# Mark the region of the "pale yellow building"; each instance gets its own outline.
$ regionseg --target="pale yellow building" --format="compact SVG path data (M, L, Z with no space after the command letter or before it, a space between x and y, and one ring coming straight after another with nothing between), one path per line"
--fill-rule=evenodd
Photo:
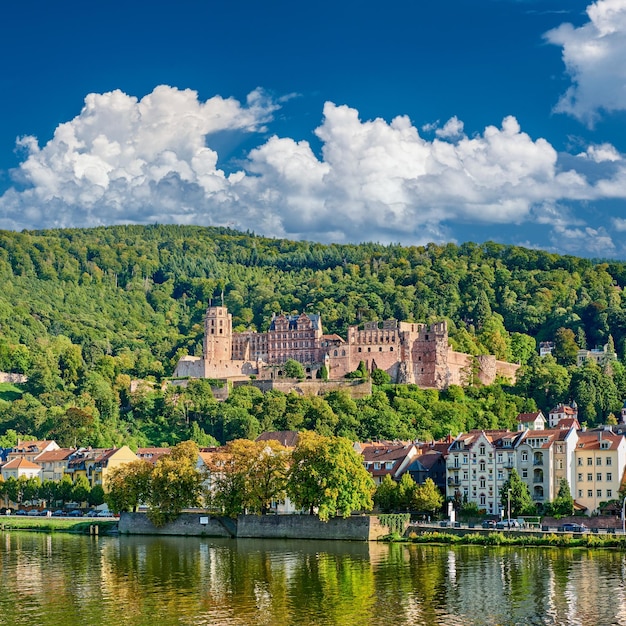
M618 498L621 481L626 465L626 438L609 431L578 432L578 441L575 449L573 471L575 475L575 488L572 493L577 504L586 507L588 515L598 510L600 503Z

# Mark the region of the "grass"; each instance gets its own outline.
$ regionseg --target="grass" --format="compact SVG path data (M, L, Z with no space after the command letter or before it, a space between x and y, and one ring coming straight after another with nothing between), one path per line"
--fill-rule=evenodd
M0 400L3 400L7 402L11 402L18 399L22 397L24 391L17 386L11 383L0 383Z
M571 534L545 534L541 536L533 535L510 535L500 532L481 534L476 533L463 535L437 532L429 532L418 535L414 534L400 540L409 543L427 543L463 545L475 545L492 546L496 545L562 547L576 547L595 548L608 547L626 550L626 536L608 534L600 536L589 533L575 536Z
M78 520L68 519L44 518L30 518L26 516L0 516L0 529L7 530L29 530L45 532L65 532L89 534L91 526L98 526L98 534L105 534L113 530L117 527L117 521L91 519L87 520L83 519Z

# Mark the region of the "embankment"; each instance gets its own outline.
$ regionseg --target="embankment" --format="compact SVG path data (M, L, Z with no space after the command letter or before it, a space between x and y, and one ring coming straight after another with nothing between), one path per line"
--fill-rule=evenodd
M319 540L367 541L379 539L389 534L387 527L380 524L378 517L366 515L355 515L348 518L334 518L325 523L315 516L303 515L270 515L266 516L242 515L235 519L213 516L202 513L182 513L176 521L160 527L154 526L144 513L122 513L119 522L119 533L132 535L139 534L248 538L312 539Z

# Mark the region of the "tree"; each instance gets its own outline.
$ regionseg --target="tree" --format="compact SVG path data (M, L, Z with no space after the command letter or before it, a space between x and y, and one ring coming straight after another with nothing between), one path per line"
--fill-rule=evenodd
M61 501L64 506L66 502L70 502L72 498L73 484L71 477L67 474L64 474L61 479L58 483L57 490L57 499Z
M300 433L298 445L292 454L292 462L288 482L288 493L296 507L307 509L311 515L316 511L323 522L336 515L347 517L354 511L372 509L372 495L376 489L373 480L363 465L360 457L353 448L349 440L339 437L324 437L309 431Z
M80 504L88 501L89 494L91 490L90 486L89 481L85 475L79 475L73 485L71 496L72 500Z
M389 513L395 511L397 508L397 483L392 479L390 474L386 474L379 485L377 487L373 497L373 501L378 510L384 513Z
M295 378L301 380L305 378L305 371L303 365L299 362L293 359L288 359L284 364L284 373L287 378Z
M213 475L213 503L226 514L232 516L242 512L249 511L263 515L268 513L273 501L284 500L289 457L288 450L276 441L252 441L240 439L229 443L223 453L215 455L215 459L212 463L210 469Z
M529 514L534 512L534 505L529 491L527 486L521 479L516 469L512 469L508 478L503 484L500 491L503 510L508 512L509 496L510 491L510 509L511 519L524 514Z
M570 491L569 483L565 478L561 478L559 485L559 488L557 496L553 502L549 504L548 510L551 515L560 517L573 515L574 509L574 501Z
M148 518L157 526L161 526L176 519L184 508L198 506L201 499L204 476L196 467L199 452L197 444L191 441L185 441L172 448L171 454L160 457L155 466L151 476L150 494L148 500Z
M372 371L371 377L373 384L378 385L382 385L391 383L391 376L384 370L383 370L377 368Z
M444 498L432 479L427 478L422 485L418 486L413 495L413 502L414 508L418 511L425 511L434 514L443 504Z
M151 491L151 479L154 466L145 460L138 460L118 466L112 469L107 481L108 489L105 499L110 509L116 513L123 511L131 511L135 512L140 504L148 501Z
M97 484L92 487L89 493L88 498L88 504L91 506L99 506L105 502L105 494L104 490L102 486Z
M576 364L577 359L578 347L576 343L576 338L574 333L571 329L561 327L556 331L554 339L554 348L552 354L557 361L559 363L566 366Z
M404 511L409 511L414 507L416 494L418 486L407 471L405 472L397 485L397 509Z

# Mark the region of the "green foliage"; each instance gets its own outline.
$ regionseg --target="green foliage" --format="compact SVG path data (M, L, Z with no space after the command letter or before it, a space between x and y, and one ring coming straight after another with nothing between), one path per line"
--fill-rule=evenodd
M397 483L392 479L390 474L386 474L383 478L381 482L377 485L375 493L373 495L373 500L374 504L378 510L385 514L387 514L398 509L398 494Z
M546 506L546 514L556 517L572 516L574 512L574 500L571 494L568 481L563 478L560 482L557 496L554 501L553 501Z
M391 383L391 376L385 371L377 368L372 371L371 377L373 384L378 385L383 385Z
M438 489L432 479L427 478L422 485L418 485L413 494L413 504L415 509L419 512L425 512L434 513L441 508L444 500L443 496Z
M331 245L270 239L221 228L156 225L0 233L0 273L4 285L0 297L0 370L28 374L23 397L0 395L0 437L9 430L39 438L49 437L72 406L93 416L87 437L95 445L120 442L142 445L202 440L202 432L220 441L253 434L269 425L302 428L307 407L292 402L279 416L266 419L255 399L247 406L225 404L223 415L205 391L173 403L156 385L152 391L130 393L130 379L151 379L157 384L170 374L181 354L201 354L204 312L209 299L223 294L236 328L267 329L273 312L310 309L321 313L325 332L346 336L347 325L363 321L392 318L423 322L446 318L453 346L476 356L488 350L523 364L519 385L504 391L492 388L456 403L457 415L446 404L435 407L435 400L409 390L407 396L385 390L384 396L359 402L358 412L336 411L319 420L325 431L355 437L436 437L472 427L511 427L513 407L522 403L515 395L532 399L544 412L559 402L576 398L582 416L590 425L619 410L626 393L626 375L620 361L598 375L587 373L579 377L556 361L537 357L534 341L554 340L559 328L574 331L577 346L595 346L613 342L623 360L626 335L626 264L619 262L606 263L491 243L481 244L410 246L372 244ZM64 437L71 440L70 424L59 424ZM563 343L564 352L571 361L572 344ZM368 376L364 363L359 374Z
M185 441L172 448L171 454L160 456L151 473L150 480L149 493L147 499L149 520L156 526L161 526L176 519L184 508L198 506L201 500L204 475L196 467L199 449L193 441Z
M509 502L511 518L515 518L521 515L531 515L535 513L535 508L528 487L521 479L516 469L512 469L508 478L503 484L500 491L501 497L501 505L504 511L508 511Z
M153 465L143 460L139 460L121 465L112 469L107 480L108 486L108 492L102 495L110 510L116 513L124 511L136 511L139 505L149 500L152 492L152 476L154 469Z
M390 534L396 533L401 536L403 535L410 520L410 514L406 513L402 514L382 514L377 517L381 525L388 528Z
M325 521L337 515L347 517L354 511L369 511L373 508L372 495L375 489L372 478L362 464L361 459L348 440L338 437L324 437L309 431L300 433L297 447L293 452L287 487L288 494L296 507L308 510L311 515L316 511L320 519Z
M286 484L289 460L288 450L276 441L261 441L257 442L241 439L229 443L224 452L213 455L214 459L210 469L212 488L212 506L222 514L234 517L239 514L246 512L264 515L269 512L273 501L285 500L286 494Z
M297 361L293 359L288 359L284 364L284 375L288 378L295 378L302 381L305 377L305 371L303 365Z

